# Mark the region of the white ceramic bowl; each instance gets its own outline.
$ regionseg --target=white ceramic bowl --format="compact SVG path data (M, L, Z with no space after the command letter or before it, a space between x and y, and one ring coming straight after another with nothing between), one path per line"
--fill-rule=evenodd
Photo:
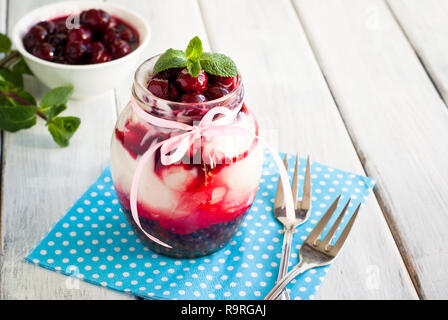
M41 7L29 13L19 20L14 29L12 37L14 45L18 51L22 54L26 62L36 77L50 88L53 88L65 85L73 85L75 89L73 97L78 99L93 96L104 93L119 86L123 81L130 78L130 74L134 73L138 63L142 52L148 44L150 39L150 27L142 16L121 6L105 2L89 1L68 1L66 2L60 2ZM138 48L129 54L119 59L106 63L90 65L65 65L50 62L37 58L25 50L22 40L24 36L32 26L41 21L53 19L59 17L78 14L82 11L90 8L102 9L114 16L118 17L135 28L139 33L140 39L140 43Z

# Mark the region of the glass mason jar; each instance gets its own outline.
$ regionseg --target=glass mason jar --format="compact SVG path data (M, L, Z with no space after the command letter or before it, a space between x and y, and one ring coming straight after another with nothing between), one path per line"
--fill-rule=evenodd
M255 198L261 174L262 160L262 149L257 139L250 135L236 135L208 136L197 139L180 162L165 166L161 162L159 149L154 153L146 164L140 179L137 202L139 220L143 229L148 233L171 246L167 248L148 239L135 223L132 216L130 206L130 191L134 173L140 158L153 144L186 132L181 130L162 128L149 123L137 116L130 103L122 112L117 121L111 144L111 167L114 185L123 211L139 236L149 248L158 253L177 258L192 258L208 255L224 247L232 237ZM225 107L234 112L235 116L231 124L239 126L254 135L258 135L258 125L253 113L244 106L244 88L239 75L235 91L219 99L202 103L184 103L168 101L155 96L146 88L159 55L143 63L136 72L132 93L140 108L152 115L159 118L193 125L198 123L209 110L216 107Z

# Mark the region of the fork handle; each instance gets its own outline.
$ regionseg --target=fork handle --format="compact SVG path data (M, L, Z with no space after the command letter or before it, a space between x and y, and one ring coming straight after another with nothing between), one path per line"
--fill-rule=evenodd
M284 231L283 244L282 249L282 253L280 263L279 271L278 275L277 282L281 280L288 272L289 259L291 250L291 247L293 236L295 229L287 228L285 226ZM290 300L289 293L285 290L280 296L279 300Z
M312 266L303 262L303 258L296 266L279 281L277 283L271 290L268 294L264 299L265 300L276 300L281 294L287 285L295 278L302 273L312 268Z

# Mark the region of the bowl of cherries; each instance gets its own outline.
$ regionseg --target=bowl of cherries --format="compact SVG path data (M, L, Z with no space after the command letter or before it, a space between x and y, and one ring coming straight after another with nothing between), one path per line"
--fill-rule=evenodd
M149 42L150 36L150 29L148 23L139 14L114 4L91 1L72 1L68 2L60 2L41 7L25 15L17 24L13 32L13 41L16 48L23 56L34 75L50 88L54 88L63 85L73 85L75 89L74 98L83 98L98 95L118 87L124 81L128 80L139 62L141 54Z

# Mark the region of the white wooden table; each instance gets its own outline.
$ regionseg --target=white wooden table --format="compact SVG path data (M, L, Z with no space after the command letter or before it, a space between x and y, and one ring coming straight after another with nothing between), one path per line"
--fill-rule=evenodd
M246 100L256 114L265 131L278 138L272 142L281 151L311 155L313 160L375 178L379 183L359 218L345 250L332 267L316 298L323 299L448 299L448 231L448 56L448 1L440 0L225 0L112 0L137 10L147 18L152 27L153 39L143 59L172 47L183 48L194 35L201 36L207 50L227 53L235 59L245 78ZM86 102L70 101L68 112L81 118L83 123L68 149L57 149L42 125L16 134L2 133L1 206L0 299L133 299L126 295L85 283L78 290L68 289L63 276L26 263L23 258L96 178L108 163L110 138L118 113L129 99L131 79L121 88ZM18 19L31 9L53 1L49 0L0 0L0 30L10 32ZM34 80L29 80L26 85L37 97L47 90Z

